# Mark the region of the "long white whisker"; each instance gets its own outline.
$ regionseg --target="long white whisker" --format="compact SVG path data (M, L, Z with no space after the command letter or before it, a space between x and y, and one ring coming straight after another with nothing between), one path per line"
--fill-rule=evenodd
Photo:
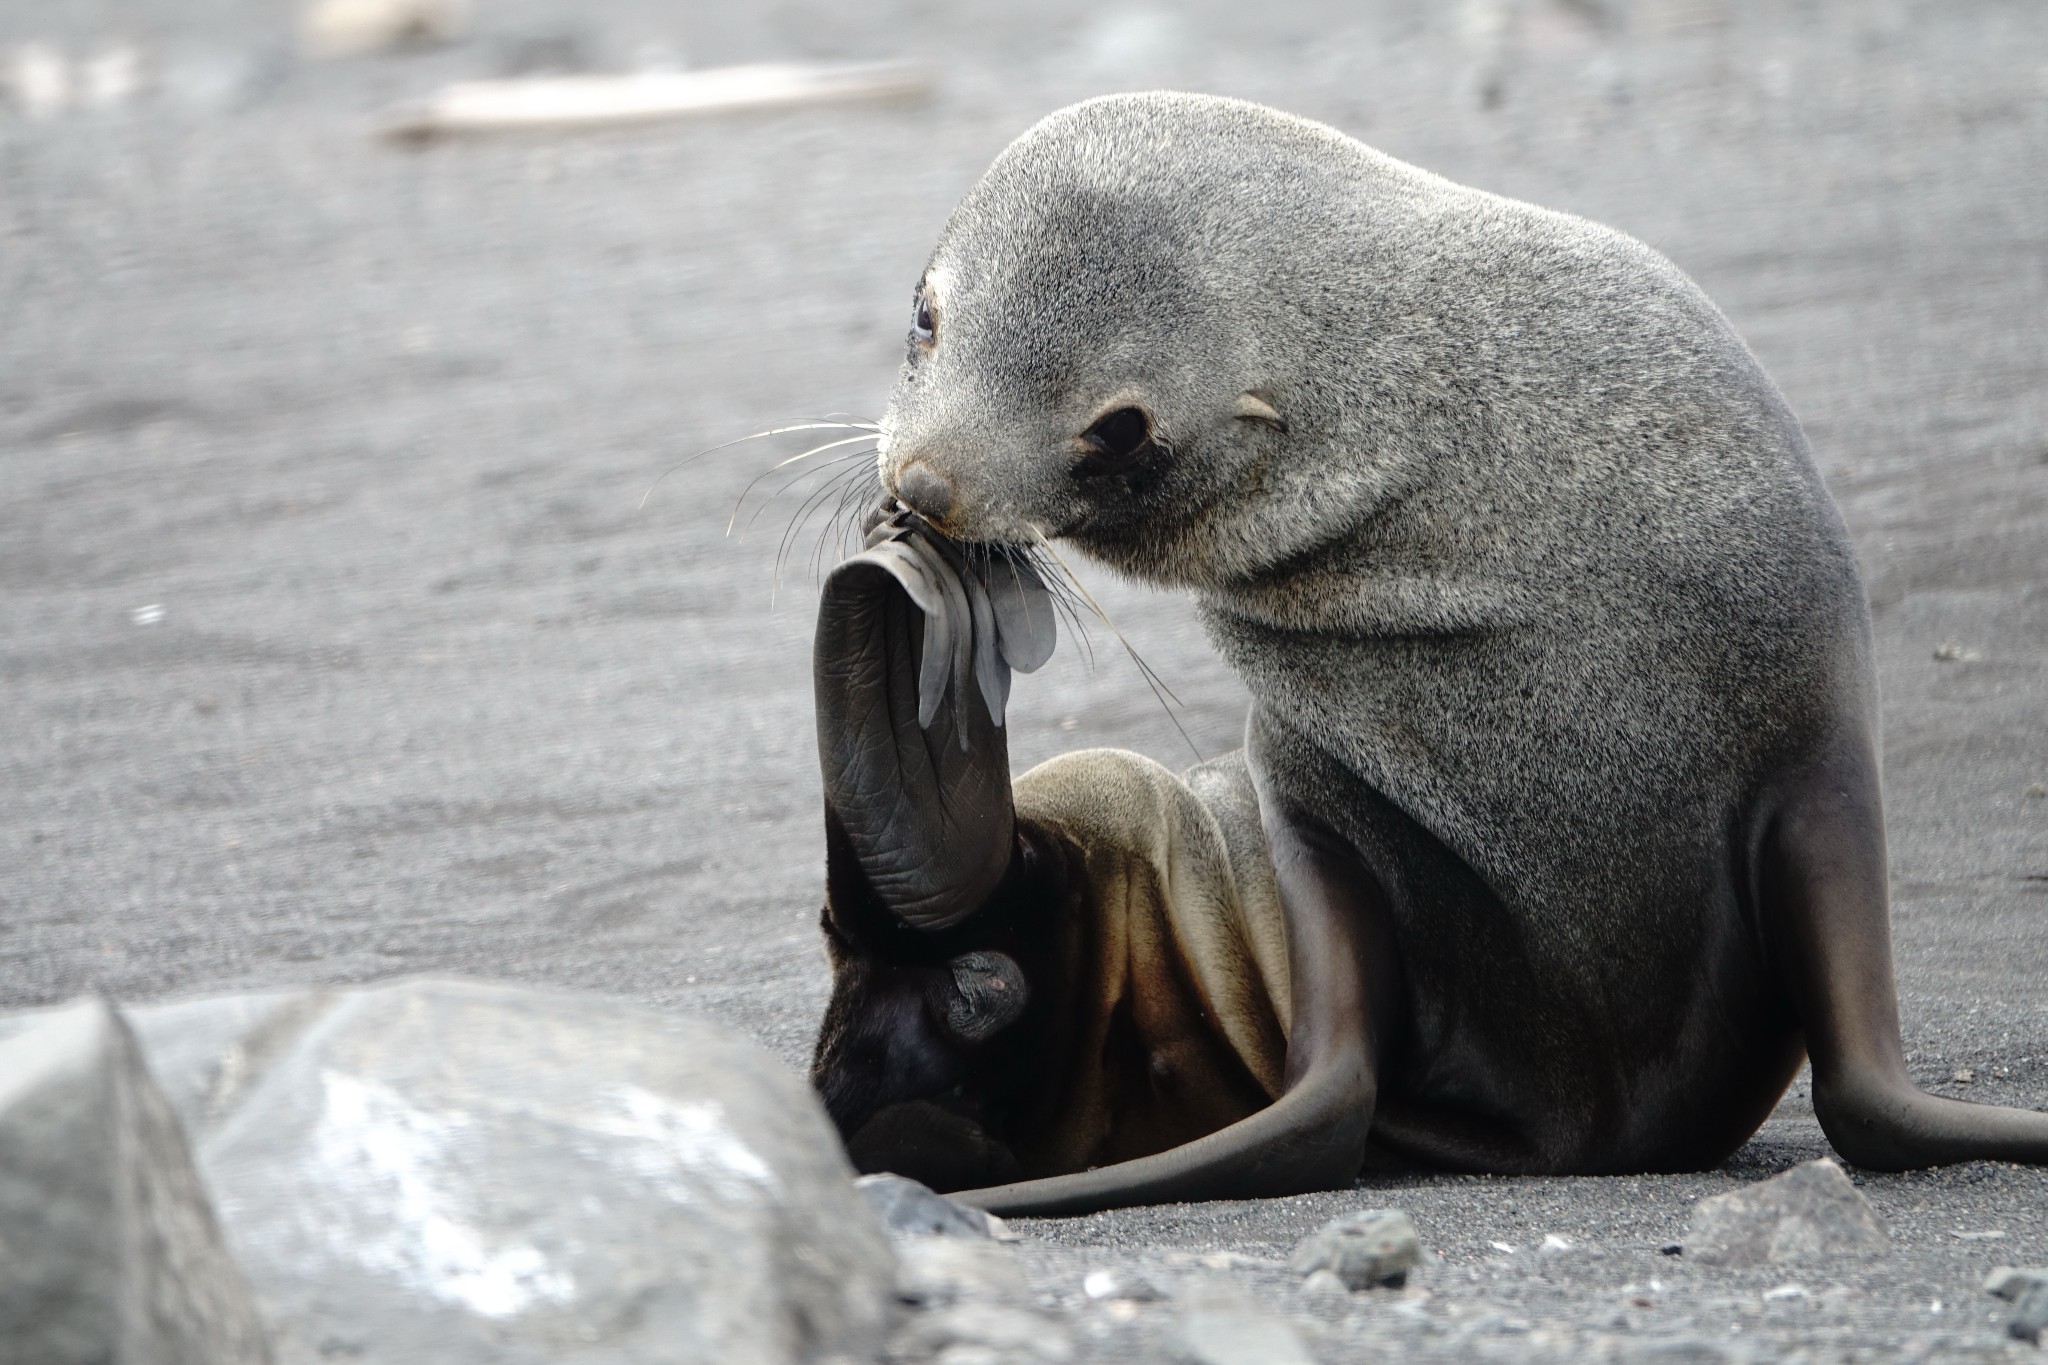
M856 422L811 421L763 430L714 445L684 458L658 476L642 494L637 507L643 509L649 496L670 475L689 463L710 454L745 442L797 431L830 429L879 431L877 424Z
M1167 716L1199 762L1204 757L1166 702L1170 699L1174 705L1186 706L1142 659L1106 612L1057 552L1039 527L1027 521L1026 526L1072 585L1078 590L1089 607L1113 633L1161 704Z
M783 460L756 475L743 490L736 503L726 529L726 535L730 535L746 498L761 481L773 473L789 465L838 447L875 440L872 433L864 432L856 436L825 443Z
M852 451L835 457L809 469L800 470L771 494L750 517L748 526L742 529L742 536L749 534L762 515L786 492L807 478L824 470L832 469L847 462L864 460L870 451Z

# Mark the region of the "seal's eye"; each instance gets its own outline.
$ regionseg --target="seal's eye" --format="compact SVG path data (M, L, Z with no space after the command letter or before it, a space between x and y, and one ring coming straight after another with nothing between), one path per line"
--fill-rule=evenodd
M1111 411L1098 419L1082 435L1081 440L1090 450L1075 468L1075 473L1084 477L1122 472L1153 448L1154 444L1150 419L1144 411L1136 407L1123 407Z
M920 289L915 298L912 332L913 341L928 346L934 343L936 338L936 317L929 294Z

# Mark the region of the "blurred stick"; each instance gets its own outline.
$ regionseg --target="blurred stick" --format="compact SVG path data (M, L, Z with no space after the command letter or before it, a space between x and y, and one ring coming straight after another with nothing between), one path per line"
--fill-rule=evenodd
M449 135L503 131L575 129L643 122L739 110L797 106L841 101L907 99L928 94L933 82L928 69L898 62L831 66L760 64L686 72L553 76L452 83L420 102L400 106L389 113L380 131L388 138L418 141Z

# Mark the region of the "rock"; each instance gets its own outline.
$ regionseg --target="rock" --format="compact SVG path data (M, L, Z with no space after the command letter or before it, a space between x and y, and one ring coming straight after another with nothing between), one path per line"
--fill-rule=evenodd
M974 1303L960 1304L916 1315L891 1342L891 1356L896 1359L936 1357L947 1365L974 1360L1009 1362L1065 1362L1074 1355L1070 1336L1062 1325L1041 1313L1013 1305Z
M915 1307L938 1308L964 1302L1003 1303L1028 1303L1031 1297L1027 1281L1012 1254L991 1242L952 1238L922 1238L904 1241L897 1249L896 1290L899 1301Z
M306 9L301 22L301 46L307 55L316 58L336 58L365 55L449 42L460 34L467 16L465 0L317 0Z
M1305 1278L1320 1270L1330 1270L1351 1290L1362 1290L1376 1285L1401 1286L1420 1259L1419 1239L1409 1214L1399 1210L1364 1210L1340 1216L1298 1244L1289 1259L1288 1269Z
M1221 1306L1195 1309L1187 1314L1176 1335L1176 1355L1194 1365L1313 1365L1313 1360L1295 1329L1285 1320L1247 1307Z
M1092 1270L1083 1279L1083 1292L1089 1299L1098 1301L1159 1302L1168 1296L1148 1280L1132 1271L1120 1268Z
M2009 1266L1998 1266L1988 1275L1984 1288L1986 1292L2011 1302L2017 1302L2031 1289L2048 1285L2048 1268L2017 1268Z
M150 1077L128 1028L103 1001L89 1000L27 1018L0 1046L0 1341L5 1359L44 1365L156 1365L256 1365L271 1359L249 1287L227 1251L174 1115Z
M896 1236L949 1236L1004 1240L1015 1240L1000 1217L947 1199L915 1180L892 1174L878 1174L862 1177L854 1183L887 1232Z
M897 1297L911 1311L889 1344L888 1358L895 1361L934 1360L946 1365L969 1365L973 1362L1062 1362L1072 1357L1072 1341L1064 1326L1039 1311L1027 1281L1013 1253L989 1239L944 1235L909 1237L898 1244Z
M1303 1292L1330 1297L1348 1297L1352 1291L1350 1286L1333 1271L1326 1268L1315 1270L1302 1281Z
M124 1011L152 1073L191 1140L197 1144L228 1114L274 1058L334 1001L334 993L320 988L248 992L139 1007Z
M953 1236L908 1237L898 1244L897 1297L910 1311L889 1344L888 1359L895 1361L935 1361L942 1365L1065 1361L1074 1354L1070 1334L1061 1323L1041 1312L1013 1252L987 1239Z
M2013 1314L2006 1324L2007 1335L2033 1344L2039 1344L2044 1330L2048 1328L2048 1285L2037 1284L2028 1288L2018 1297Z
M356 1365L794 1361L871 1357L882 1342L895 1275L892 1249L854 1184L834 1131L808 1086L757 1046L719 1027L598 998L446 980L422 979L248 1009L239 1035L223 1006L152 1021L168 1056L177 1037L188 1067L211 1071L199 1161L228 1235L292 1359L342 1358ZM210 1032L225 1049L207 1064L199 1037Z
M1684 1241L1686 1258L1706 1264L1732 1267L1882 1257L1890 1252L1890 1237L1869 1202L1833 1161L1825 1158L1796 1166L1782 1174L1729 1193L1701 1200L1695 1208Z

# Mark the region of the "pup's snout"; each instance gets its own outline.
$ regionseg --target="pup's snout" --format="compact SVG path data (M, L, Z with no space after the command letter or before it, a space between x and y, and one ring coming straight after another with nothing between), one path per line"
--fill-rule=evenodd
M914 461L902 469L896 477L894 493L900 501L932 523L942 523L951 511L954 503L954 490L951 481L922 461Z

